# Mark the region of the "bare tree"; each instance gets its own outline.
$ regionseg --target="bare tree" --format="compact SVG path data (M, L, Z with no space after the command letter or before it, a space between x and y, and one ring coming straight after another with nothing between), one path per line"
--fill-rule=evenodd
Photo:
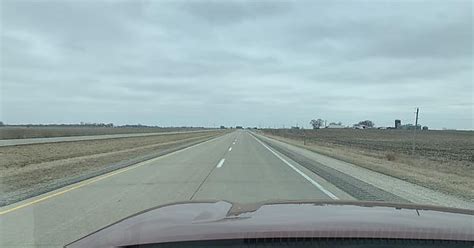
M371 127L370 128L375 126L375 124L370 120L363 120L365 121L361 121L357 124L362 125L363 125L367 127Z
M322 127L324 123L324 120L320 119L314 120L316 119L314 119L310 121L311 126L312 124L313 129L318 129Z

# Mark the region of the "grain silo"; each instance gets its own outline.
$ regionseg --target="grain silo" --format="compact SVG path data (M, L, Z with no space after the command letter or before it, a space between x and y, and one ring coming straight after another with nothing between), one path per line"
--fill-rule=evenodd
M401 120L397 120L399 119L395 120L395 129L400 129L401 127Z

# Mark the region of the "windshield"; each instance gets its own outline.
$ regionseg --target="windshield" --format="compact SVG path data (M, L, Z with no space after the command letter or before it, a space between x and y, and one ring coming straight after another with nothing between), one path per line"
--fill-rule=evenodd
M62 246L133 214L165 204L193 201L225 201L241 204L265 202L371 201L389 203L418 204L474 210L473 11L472 1L124 1L59 1L1 0L0 111L0 246Z

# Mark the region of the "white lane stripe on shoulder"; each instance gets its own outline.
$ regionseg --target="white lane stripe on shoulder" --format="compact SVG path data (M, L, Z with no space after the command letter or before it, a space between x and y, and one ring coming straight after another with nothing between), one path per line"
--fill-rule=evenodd
M306 179L308 181L320 190L331 198L335 200L338 200L339 198L329 191L327 190L322 186L311 178L305 174L300 170L294 166L285 159L275 152L270 148L254 136L253 136L258 142L268 150L282 161L291 168Z

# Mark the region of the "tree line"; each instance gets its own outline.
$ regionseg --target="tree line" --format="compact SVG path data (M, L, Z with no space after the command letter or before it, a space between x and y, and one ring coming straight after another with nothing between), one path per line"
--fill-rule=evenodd
M312 129L319 129L326 126L325 125L326 121L322 119L318 118L320 119L313 119L310 121L310 125L314 128ZM375 126L375 124L373 121L369 120L365 120L361 121L356 124L353 125L356 126L362 126L366 127L371 128ZM342 123L340 122L332 122L328 125L342 125Z

